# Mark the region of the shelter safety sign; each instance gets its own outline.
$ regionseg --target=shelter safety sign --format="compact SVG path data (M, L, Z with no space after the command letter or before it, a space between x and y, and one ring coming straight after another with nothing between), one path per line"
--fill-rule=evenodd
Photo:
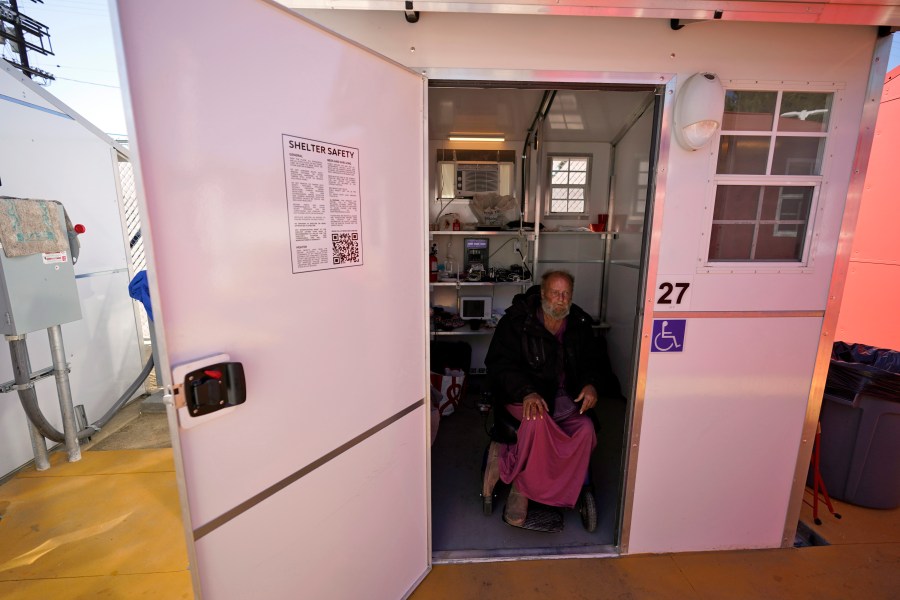
M287 135L282 135L286 190L290 228L293 273L363 265L359 174L359 151L355 148Z

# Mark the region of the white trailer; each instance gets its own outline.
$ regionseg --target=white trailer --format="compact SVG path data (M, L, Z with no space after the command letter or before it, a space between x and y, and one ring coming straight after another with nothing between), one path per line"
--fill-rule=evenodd
M122 0L115 6L120 55L155 286L152 291L195 586L206 597L399 597L412 591L434 561L783 547L794 539L890 39L884 35L900 22L898 5L766 2L591 3L285 2L291 9L261 0L144 3ZM591 188L592 213L610 212L609 261L585 280L605 281L605 301L595 315L611 324L607 340L627 400L619 496L611 507L609 539L569 544L530 540L506 552L438 547L434 487L438 476L428 441L428 249L440 208L435 152L454 148L442 137L459 123L481 123L467 133L499 132L516 119L508 109L535 90L554 91L571 103L555 105L565 136L546 123L546 145L515 168L529 172L525 220L540 222L548 189L546 161L555 153L588 155L597 168ZM222 374L208 364L243 363L247 401L206 415L191 417L192 369L205 385ZM726 96L713 96L713 136L688 148L673 106L699 107L710 99L685 92L692 75L714 74ZM575 131L628 106L618 93L634 100L600 138L579 139ZM528 136L522 131L490 149L520 149ZM306 211L297 198L317 197L322 211ZM537 231L526 242L540 247L553 241ZM476 471L472 479L472 511L478 512ZM576 107L583 101L603 110L586 114Z

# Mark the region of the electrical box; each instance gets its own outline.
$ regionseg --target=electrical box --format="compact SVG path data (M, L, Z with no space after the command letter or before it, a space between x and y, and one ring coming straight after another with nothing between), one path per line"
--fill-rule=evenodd
M47 328L51 326L78 320L82 318L72 259L71 250L49 253L41 253L9 258L4 250L0 250L0 333L7 335L19 335ZM51 207L61 224L61 232L67 232L63 206L52 202Z

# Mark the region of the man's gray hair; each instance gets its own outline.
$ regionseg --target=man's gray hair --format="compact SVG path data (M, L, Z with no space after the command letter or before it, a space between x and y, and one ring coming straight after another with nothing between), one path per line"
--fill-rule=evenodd
M547 287L549 284L550 280L557 278L564 278L569 284L570 288L574 289L574 276L566 270L553 270L544 273L541 278L541 289L542 293L546 292Z

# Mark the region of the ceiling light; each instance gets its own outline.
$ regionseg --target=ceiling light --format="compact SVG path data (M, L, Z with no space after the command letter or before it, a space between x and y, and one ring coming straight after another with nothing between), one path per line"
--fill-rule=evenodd
M450 141L471 142L504 142L506 138L502 135L489 135L477 134L473 135L465 134L450 134L449 139Z

